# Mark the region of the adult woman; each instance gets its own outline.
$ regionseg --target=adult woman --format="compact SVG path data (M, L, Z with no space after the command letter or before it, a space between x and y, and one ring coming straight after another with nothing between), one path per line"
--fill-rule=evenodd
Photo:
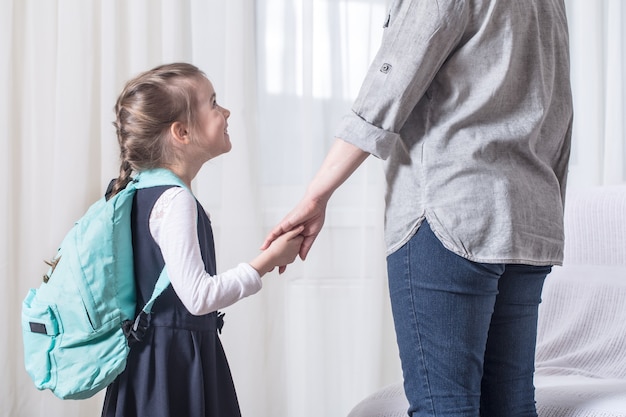
M410 416L536 416L533 382L537 310L544 278L552 266L563 262L563 208L572 123L567 22L563 0L499 0L460 1L395 0L392 4L381 45L351 111L340 124L335 142L302 200L269 234L264 245L300 224L306 226L300 256L304 259L323 224L326 204L333 193L371 153L385 161L387 184L385 229L390 292Z

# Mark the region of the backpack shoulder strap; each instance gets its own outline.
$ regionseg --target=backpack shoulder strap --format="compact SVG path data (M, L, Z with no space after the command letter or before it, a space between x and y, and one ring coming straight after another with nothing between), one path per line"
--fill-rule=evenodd
M182 187L191 192L188 186L177 176L170 170L163 168L157 168L140 172L131 183L137 189L147 188L165 185L172 185ZM142 310L146 314L150 314L151 309L158 296L169 286L170 282L166 267L164 267L156 283L151 297L145 305Z
M153 305L159 295L169 286L170 282L169 277L167 273L166 267L164 267L160 274L150 299L147 302L143 308L142 311L147 314L150 314Z
M150 315L152 307L156 300L171 283L165 266L161 272L151 296L142 309L136 316L134 321L130 319L122 324L123 331L128 341L129 345L142 340L149 325L150 321Z
M133 184L136 189L148 188L158 186L169 185L178 186L187 189L190 193L191 191L188 186L177 176L170 170L163 168L157 168L140 172L130 184Z

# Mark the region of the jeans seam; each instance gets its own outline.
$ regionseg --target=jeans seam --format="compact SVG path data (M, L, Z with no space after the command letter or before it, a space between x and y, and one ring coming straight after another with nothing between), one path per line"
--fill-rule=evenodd
M411 260L412 245L410 240L408 243L408 250L405 257L405 276L408 282L408 288L411 302L410 302L414 331L416 335L419 354L419 358L423 371L425 381L420 381L421 385L425 383L425 387L428 393L430 411L433 417L436 417L432 395L431 386L427 369L425 356L423 350L419 323L416 311L417 311L415 303L415 295L413 291L413 287L410 258Z

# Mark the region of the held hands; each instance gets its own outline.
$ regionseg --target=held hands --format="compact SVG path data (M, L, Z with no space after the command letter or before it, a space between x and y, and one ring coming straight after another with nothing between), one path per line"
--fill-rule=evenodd
M337 137L331 147L318 172L307 188L305 196L295 208L269 233L260 249L267 249L284 234L302 226L301 233L303 237L299 251L300 258L304 260L324 224L326 206L332 194L357 168L370 154L351 144ZM285 270L286 264L278 265L281 273Z
M262 276L271 271L277 266L282 267L278 270L281 274L284 270L284 266L293 262L298 254L300 250L304 238L301 234L305 227L301 226L281 235L265 247L263 252L256 257L250 264Z
M299 255L302 260L305 260L308 253L324 224L327 200L316 200L309 198L304 198L281 222L272 229L266 238L261 248L263 250L267 249L283 236L293 230L300 230L300 234L303 238L299 250ZM286 264L278 265L280 274L286 269Z

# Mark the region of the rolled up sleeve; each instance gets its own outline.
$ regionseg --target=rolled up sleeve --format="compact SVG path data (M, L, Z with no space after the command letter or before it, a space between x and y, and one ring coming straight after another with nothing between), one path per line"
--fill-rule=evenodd
M465 1L457 0L396 0L390 9L388 23L379 49L368 71L352 108L352 112L343 118L336 132L336 136L382 159L387 159L396 142L400 137L398 133L417 104L422 98L443 63L459 42L464 32L468 17Z

